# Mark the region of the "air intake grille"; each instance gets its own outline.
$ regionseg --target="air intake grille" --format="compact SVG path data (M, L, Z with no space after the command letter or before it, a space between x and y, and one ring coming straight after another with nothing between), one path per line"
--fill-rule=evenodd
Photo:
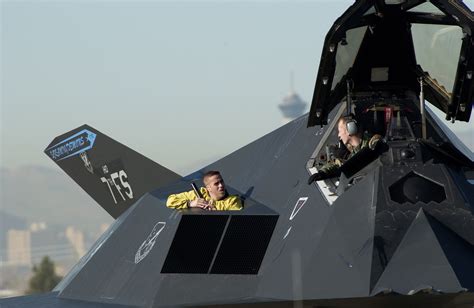
M223 216L213 215L183 215L177 230L166 259L161 271L163 273L207 273L212 261L226 224L228 219L227 215Z
M257 274L264 256L278 218L278 216L232 216L211 271L212 274Z
M278 215L237 215L233 216L225 215L183 215L161 271L162 273L215 274L258 274L259 269L278 219Z
M421 176L413 172L411 172L393 184L389 188L391 199L396 202L402 204L406 202L414 204L418 202L428 203L433 202L439 203L446 200L446 194L443 186L427 178Z

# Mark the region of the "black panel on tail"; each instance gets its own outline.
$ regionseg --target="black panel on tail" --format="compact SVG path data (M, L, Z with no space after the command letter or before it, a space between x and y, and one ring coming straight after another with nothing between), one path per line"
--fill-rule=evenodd
M170 183L180 178L179 175L112 139L86 124L69 132L55 138L45 150L46 154L54 161L80 186L114 218L118 217L145 193L153 189Z

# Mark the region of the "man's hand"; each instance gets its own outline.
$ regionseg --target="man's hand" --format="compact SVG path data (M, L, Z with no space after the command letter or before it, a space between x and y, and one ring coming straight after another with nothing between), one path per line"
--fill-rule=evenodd
M215 210L215 207L207 201L205 199L199 198L197 199L195 199L189 202L189 207L192 208L199 208L207 210Z
M327 178L327 174L324 172L319 172L310 176L308 180L308 185L312 184L314 181L318 181Z
M374 134L376 135L372 136L368 143L368 145L371 150L375 150L379 142L382 138L382 136L378 134Z

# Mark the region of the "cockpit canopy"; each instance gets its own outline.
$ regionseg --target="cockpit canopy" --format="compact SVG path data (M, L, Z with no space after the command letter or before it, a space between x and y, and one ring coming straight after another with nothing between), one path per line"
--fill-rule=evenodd
M349 93L361 93L366 92L370 95L388 96L402 94L409 90L416 92L420 91L420 77L423 81L425 98L431 103L445 113L448 120L469 121L474 98L473 72L474 68L474 13L459 0L432 0L428 3L424 0L358 0L335 22L326 37L308 121L308 126L327 124L327 115Z

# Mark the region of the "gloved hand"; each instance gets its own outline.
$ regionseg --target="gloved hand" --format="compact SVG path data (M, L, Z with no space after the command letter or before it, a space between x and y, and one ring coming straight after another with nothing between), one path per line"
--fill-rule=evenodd
M318 181L327 178L327 174L324 172L317 172L319 173L312 174L308 179L308 185L312 184L314 181Z
M371 150L375 150L380 141L382 140L382 136L378 134L373 135L369 141L368 145Z

